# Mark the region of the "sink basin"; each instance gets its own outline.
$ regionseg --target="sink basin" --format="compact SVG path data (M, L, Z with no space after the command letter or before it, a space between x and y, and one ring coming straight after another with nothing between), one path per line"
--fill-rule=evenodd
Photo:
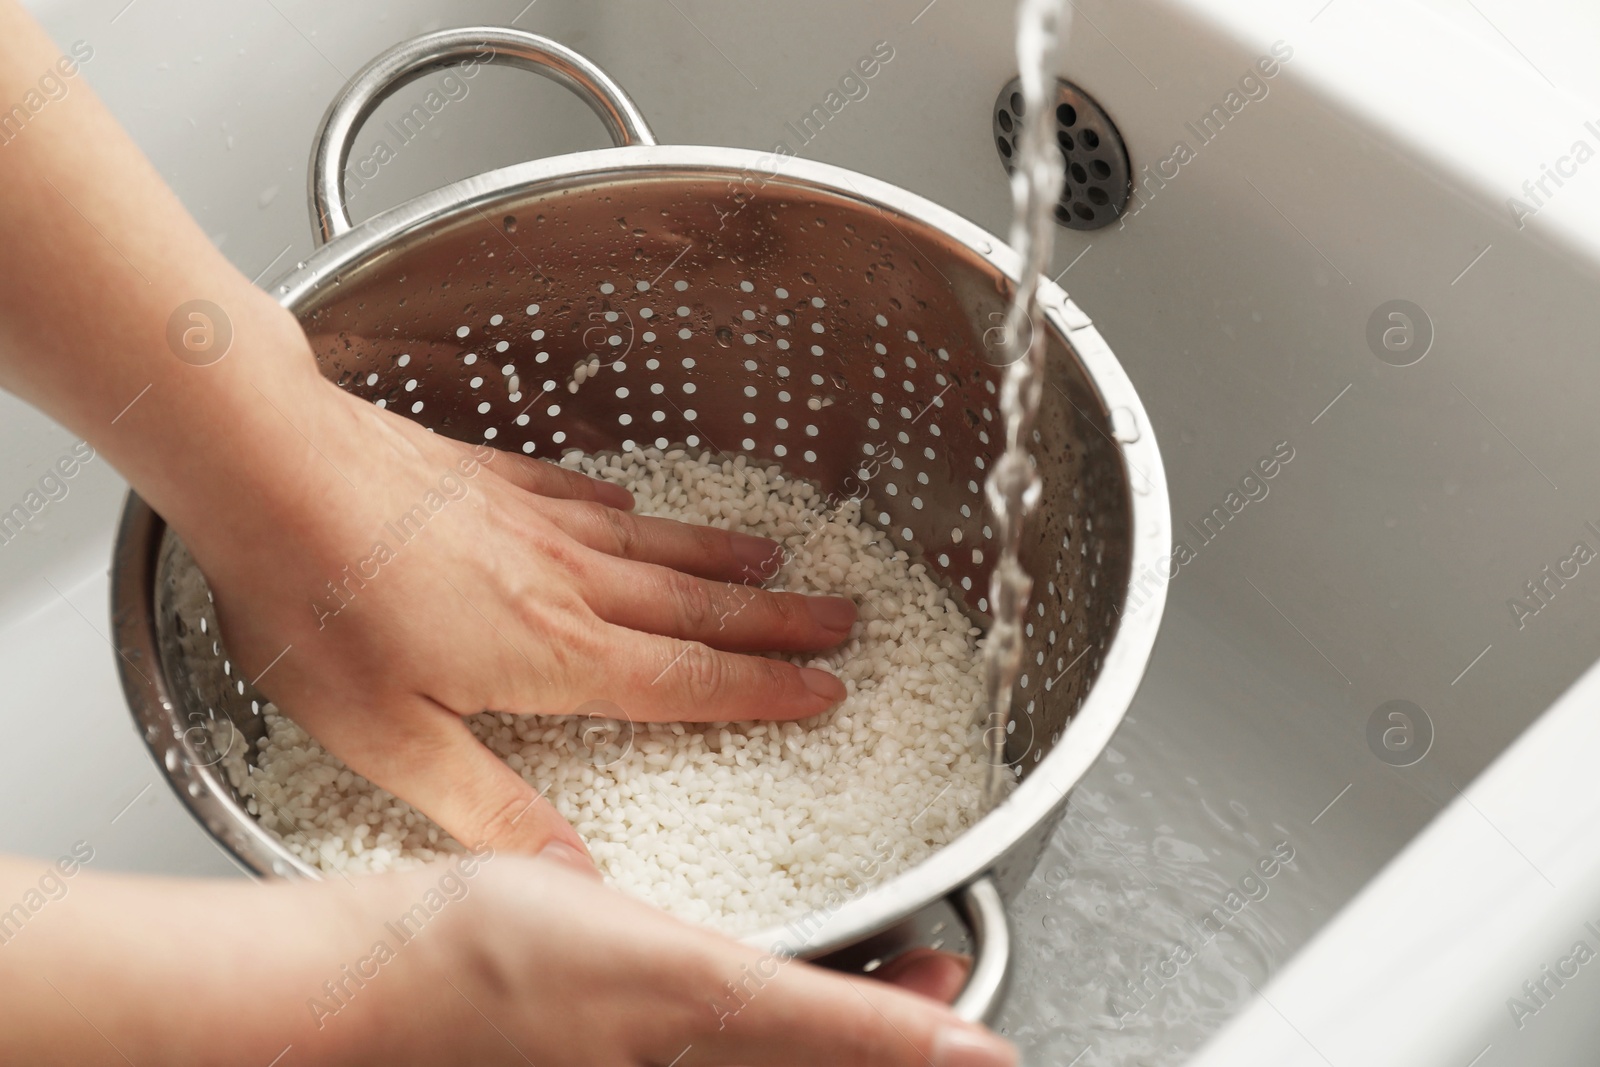
M1600 577L1563 571L1579 541L1600 552L1600 493L1589 470L1600 441L1593 339L1600 335L1600 204L1573 141L1600 149L1599 81L1571 41L1540 41L1510 7L1389 1L1083 0L1063 74L1098 99L1126 139L1137 179L1131 213L1103 230L1061 230L1053 273L1109 341L1143 398L1165 452L1176 529L1191 551L1170 580L1165 623L1141 694L1104 758L1084 781L1016 915L1021 956L1003 1027L1038 1065L1163 1065L1185 1063L1231 1018L1225 1063L1283 1063L1256 1031L1294 1032L1297 1006L1363 976L1299 970L1279 1013L1272 981L1316 934L1582 674L1600 652ZM34 5L57 41L94 44L83 71L234 263L265 285L312 250L304 188L312 130L342 81L390 44L438 26L510 22L585 52L633 93L663 141L785 149L896 182L1004 234L1010 194L989 130L995 93L1015 74L1009 9L948 0L868 8L838 0L763 10L723 0L650 5L542 3L189 5L143 0L118 12L73 2ZM99 458L0 552L0 714L21 734L0 775L4 850L52 856L85 838L102 866L180 874L238 874L167 792L129 723L107 641L105 568L123 485ZM544 81L490 67L407 138L394 135L407 93L384 105L356 141L356 161L391 148L350 193L356 217L489 167L608 143L584 106ZM62 429L0 397L0 500L18 500L74 442ZM820 124L800 121L881 41L891 54L862 95ZM1277 474L1243 485L1271 457ZM1527 976L1509 969L1505 996Z

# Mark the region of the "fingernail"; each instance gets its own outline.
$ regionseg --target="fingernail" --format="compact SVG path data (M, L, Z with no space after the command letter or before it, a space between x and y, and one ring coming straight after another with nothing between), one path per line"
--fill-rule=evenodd
M837 597L808 597L806 603L813 620L824 629L839 631L848 631L856 620L857 612L855 604L848 599Z
M1017 1050L1009 1043L986 1031L968 1027L948 1026L939 1032L935 1039L932 1056L933 1067L1017 1067L1019 1060Z
M842 681L828 672L812 668L802 668L799 673L807 689L815 695L829 701L830 705L839 703L846 698L847 691Z
M554 839L538 852L538 857L560 863L589 877L599 880L601 876L590 857L571 845Z
M732 554L743 567L747 576L753 579L771 578L778 568L779 545L769 539L733 532L730 536Z

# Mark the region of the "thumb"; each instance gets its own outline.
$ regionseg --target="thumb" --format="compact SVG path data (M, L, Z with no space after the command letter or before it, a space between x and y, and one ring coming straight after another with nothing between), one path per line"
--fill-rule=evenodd
M498 851L559 859L593 869L593 863L581 838L550 801L475 737L460 716L419 695L385 716L385 744L376 749L368 746L347 755L328 746L357 772L422 811L463 844L473 848L486 844Z

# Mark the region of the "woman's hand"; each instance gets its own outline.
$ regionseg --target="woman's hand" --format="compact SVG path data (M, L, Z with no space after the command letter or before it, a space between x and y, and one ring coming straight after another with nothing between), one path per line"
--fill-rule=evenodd
M1004 1041L957 1020L941 1003L879 981L841 976L727 940L597 884L592 869L483 850L455 861L349 881L250 883L178 881L104 875L77 866L64 878L45 860L0 858L0 900L17 901L49 876L50 900L21 927L7 928L0 965L0 999L15 1025L0 1026L0 1062L79 1067L158 1063L170 1067L229 1064L313 1067L527 1067L1014 1067L1017 1055ZM949 956L923 954L894 969L903 985L951 997L965 975Z
M627 492L542 461L456 442L352 397L319 377L299 332L284 330L284 344L299 347L258 398L286 458L263 449L244 495L238 478L213 479L192 485L176 527L197 558L216 596L224 641L235 660L279 706L354 770L425 812L463 843L534 853L553 837L583 847L552 805L473 736L461 717L488 709L524 714L595 713L641 720L797 719L817 715L845 697L844 685L830 673L743 653L764 650L821 650L844 640L857 614L849 599L769 592L743 585L775 573L780 547L764 538L632 514Z
M2 931L0 1061L8 1063L514 1064L679 1067L734 1065L1009 1067L1009 1047L911 994L774 960L594 884L572 831L522 779L475 741L460 717L484 709L567 714L598 700L643 719L807 718L838 702L845 690L832 676L742 654L759 648L822 649L844 638L855 615L847 601L734 589L772 563L774 544L632 516L618 491L512 455L482 455L351 398L320 378L297 322L226 262L85 83L76 79L0 151L0 386L39 407L102 452L185 540L212 585L234 662L351 767L430 814L461 841L496 850L471 876L462 863L355 881L254 886L93 877L67 865L0 858L0 901L40 900ZM43 71L76 72L16 2L0 0L0 100L24 100ZM168 328L197 300L228 317L233 341L225 356L201 366L169 345ZM892 966L905 986L949 997L962 977L947 958L923 956Z
M548 803L472 737L460 716L487 710L567 714L585 705L643 719L804 718L842 700L845 688L829 674L738 653L764 649L822 649L845 638L855 613L848 601L764 593L736 598L732 585L760 575L777 546L756 539L631 516L624 493L517 456L474 452L345 394L321 378L296 320L225 261L81 79L3 151L0 245L0 383L71 427L108 458L184 539L213 587L229 652L247 676L352 768L423 810L464 843L532 851L556 835L579 844ZM60 56L20 7L0 0L0 99L19 99ZM232 347L199 361L171 346L169 325L198 299L231 325Z
M1013 1067L1016 1053L1001 1039L957 1020L943 1005L880 981L842 976L746 946L678 921L568 869L543 861L499 855L481 866L466 907L449 917L436 991L418 980L418 995L429 997L432 1025L443 1026L435 1057L413 1061L570 1067L820 1067ZM896 981L949 999L964 980L964 968L948 955L924 953L895 968ZM374 1055L373 1063L398 1063L423 1035L389 1036L385 1055ZM438 878L434 866L419 881Z

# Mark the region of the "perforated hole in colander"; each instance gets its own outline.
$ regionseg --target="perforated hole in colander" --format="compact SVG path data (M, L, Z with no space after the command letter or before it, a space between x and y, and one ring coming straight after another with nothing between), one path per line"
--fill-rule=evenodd
M451 436L552 460L567 452L681 447L778 463L787 476L812 480L834 498L861 497L864 517L896 544L922 559L981 622L995 549L981 484L1002 446L997 397L1001 369L988 362L983 335L1003 312L1010 289L987 258L911 218L895 218L845 195L800 197L778 183L730 204L727 183L692 174L656 174L647 182L523 192L439 223L424 236L355 264L297 308L328 375L353 392ZM1033 443L1045 490L1022 560L1037 578L1007 758L1025 776L1057 742L1102 669L1101 656L1118 624L1117 612L1131 553L1129 483L1102 402L1082 365L1060 336L1051 335L1050 373ZM170 543L156 582L163 665L181 698L201 716L223 714L258 735L260 694L228 673L215 633L209 601L182 551Z

